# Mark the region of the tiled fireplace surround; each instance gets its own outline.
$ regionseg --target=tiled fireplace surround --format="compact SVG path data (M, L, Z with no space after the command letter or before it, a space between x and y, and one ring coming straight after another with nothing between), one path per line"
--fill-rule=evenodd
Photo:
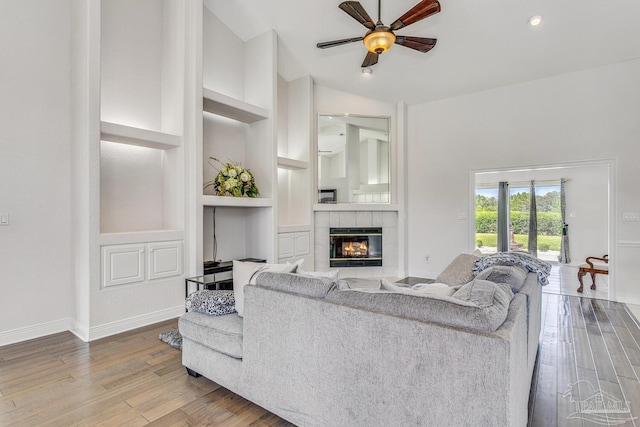
M398 213L394 211L366 211L315 211L315 244L314 251L315 270L320 271L329 270L329 248L330 244L329 231L330 227L382 227L383 231L382 243L383 247L383 267L341 267L339 277L397 277L398 269Z

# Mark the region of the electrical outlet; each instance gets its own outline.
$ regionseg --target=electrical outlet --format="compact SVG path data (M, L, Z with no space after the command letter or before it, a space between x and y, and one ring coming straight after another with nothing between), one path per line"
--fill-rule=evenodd
M623 222L638 222L640 219L640 215L636 212L627 212L623 213L622 218Z
M0 226L8 226L9 224L9 215L6 213L0 213Z

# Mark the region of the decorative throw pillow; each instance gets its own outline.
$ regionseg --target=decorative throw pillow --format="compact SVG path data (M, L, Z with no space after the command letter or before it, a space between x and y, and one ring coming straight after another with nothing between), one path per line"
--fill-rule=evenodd
M508 266L504 265L495 265L480 272L476 277L478 279L486 280L497 283L504 283L509 284L513 292L516 293L521 289L525 281L527 273L524 267L517 265Z
M296 273L298 274L310 277L325 278L329 279L333 282L336 282L338 279L339 271L338 269L334 269L327 271L315 272L302 270L299 266Z
M296 272L298 267L298 263L293 264L289 263L283 264L273 264L244 262L233 259L233 288L235 300L235 306L239 316L243 317L244 313L244 286L248 284L255 284L256 278L258 274L264 271L268 271L292 273Z
M393 292L403 293L403 294L419 296L433 296L431 295L449 296L453 295L456 289L443 283L420 283L409 287L399 286L384 279L381 279L381 285L383 289Z
M479 258L479 257L469 254L461 253L445 268L435 280L438 283L443 283L452 286L457 286L462 285L471 281L475 278L473 271L475 266L473 262Z
M229 314L235 312L235 302L233 290L200 290L192 293L186 298L185 305L187 311L196 312L215 316Z
M300 270L300 269L304 263L305 259L303 258L300 259L292 263L291 262L287 262L287 264L292 264L296 266L296 270L293 271L295 272L299 272Z

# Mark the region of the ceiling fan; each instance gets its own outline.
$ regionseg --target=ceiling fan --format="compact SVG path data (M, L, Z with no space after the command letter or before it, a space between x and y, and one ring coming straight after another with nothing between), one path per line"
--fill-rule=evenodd
M389 26L383 25L380 18L381 0L378 0L378 20L376 24L358 1L343 1L339 7L369 30L363 37L350 38L318 43L317 47L323 49L359 41L362 41L369 51L360 67L369 67L377 64L379 55L389 49L394 43L425 53L429 51L435 46L437 39L395 35L394 32L439 12L441 9L438 0L423 0L395 21Z

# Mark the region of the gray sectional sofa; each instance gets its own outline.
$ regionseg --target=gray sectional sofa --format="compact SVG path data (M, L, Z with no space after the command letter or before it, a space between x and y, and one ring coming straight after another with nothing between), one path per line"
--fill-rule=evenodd
M452 297L425 297L387 292L370 292L339 288L329 280L286 273L261 273L255 284L244 287L244 319L235 313L218 317L189 311L179 319L179 329L183 336L183 363L192 374L198 373L299 426L422 426L441 425L464 426L523 426L527 424L529 392L540 334L541 291L535 273L527 273L523 285L515 295L500 285L493 288L483 281L466 293L482 290L485 302L475 307L473 301L455 302ZM493 331L496 315L504 318Z

